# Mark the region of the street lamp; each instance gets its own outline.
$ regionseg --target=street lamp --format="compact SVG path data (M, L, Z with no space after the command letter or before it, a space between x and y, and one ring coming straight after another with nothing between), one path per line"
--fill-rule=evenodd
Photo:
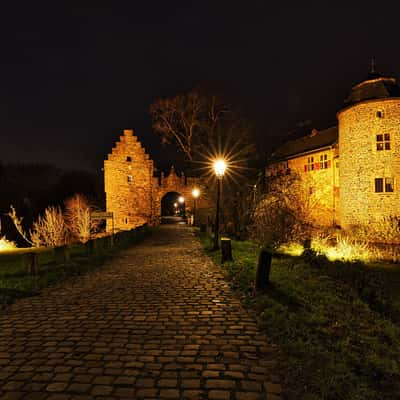
M194 188L192 191L192 195L194 199L193 217L193 226L196 226L196 208L197 198L198 198L200 194L200 190L198 188Z
M214 241L213 250L219 250L219 218L220 200L220 196L222 183L222 179L226 170L227 166L226 161L222 159L218 159L214 161L213 166L217 179L217 196L215 224Z

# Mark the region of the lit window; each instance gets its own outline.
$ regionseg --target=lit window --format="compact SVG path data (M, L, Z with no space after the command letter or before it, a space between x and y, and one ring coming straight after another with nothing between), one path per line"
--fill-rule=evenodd
M394 190L394 179L392 178L385 178L385 192L393 192Z
M383 178L375 178L375 191L376 193L380 193L383 192Z
M126 159L127 162L131 162L132 160L133 159L129 156L127 156Z
M314 158L312 157L308 157L308 159L307 170L310 171L314 170Z
M133 179L132 176L133 175L128 175L127 178L128 183L131 183Z
M376 148L378 151L389 150L391 149L390 138L390 134L377 134L376 137Z
M392 178L375 178L375 192L378 193L382 193L384 192L389 193L394 192L394 179Z
M326 169L330 167L330 161L328 159L328 155L326 154L320 156L320 161L319 165L320 169Z

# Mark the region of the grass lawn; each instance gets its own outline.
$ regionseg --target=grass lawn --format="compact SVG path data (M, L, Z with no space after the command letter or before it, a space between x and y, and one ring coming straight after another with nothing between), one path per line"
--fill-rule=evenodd
M367 265L332 262L323 259L309 259L280 256L273 257L269 289L264 293L255 295L254 284L259 248L255 243L232 241L234 261L223 265L231 284L241 295L245 305L258 311L261 326L272 340L281 347L287 357L288 365L287 387L289 399L313 400L320 399L339 400L400 399L400 265ZM216 262L220 263L220 253L211 251L211 240L203 234L199 234L206 251Z
M24 255L20 251L0 255L0 309L5 305L10 303L18 298L30 296L37 294L42 289L55 284L59 283L68 277L81 275L94 270L100 266L117 252L141 240L152 231L150 227L140 232L136 232L123 234L113 247L106 246L103 238L99 239L97 249L95 254L89 254L87 248L82 244L75 244L70 247L70 262L64 264L57 261L53 249L46 250L39 253L39 268L37 274L33 275L29 275L24 264L23 259Z

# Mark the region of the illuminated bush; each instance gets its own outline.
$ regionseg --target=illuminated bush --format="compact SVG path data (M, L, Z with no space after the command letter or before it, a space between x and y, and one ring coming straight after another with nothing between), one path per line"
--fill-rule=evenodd
M5 237L1 237L0 240L0 251L5 251L14 249L17 247L15 243L6 239Z
M33 227L30 233L31 240L35 246L47 246L49 247L66 245L67 241L67 227L60 207L47 207L43 215L39 216L38 220L34 222Z

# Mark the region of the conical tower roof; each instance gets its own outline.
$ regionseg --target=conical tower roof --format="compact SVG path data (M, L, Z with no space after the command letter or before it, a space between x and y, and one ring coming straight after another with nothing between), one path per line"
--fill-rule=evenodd
M352 105L368 100L389 98L396 97L400 97L400 87L398 86L396 78L378 73L375 70L374 60L371 64L371 69L369 74L359 83L353 86L349 95L344 102L346 107Z

